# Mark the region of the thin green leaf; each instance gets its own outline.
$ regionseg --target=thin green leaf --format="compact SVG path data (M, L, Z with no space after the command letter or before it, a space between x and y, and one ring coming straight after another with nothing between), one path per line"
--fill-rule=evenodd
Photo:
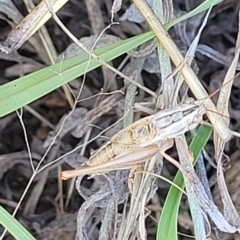
M91 59L89 66L88 64L89 58L89 54L84 54L82 55L68 59L62 62L40 70L20 78L4 85L0 87L0 117L12 112L36 100L50 92L65 84L74 79L84 74L87 66L88 65L88 69L87 70L88 72L102 65L95 59ZM153 32L148 32L114 44L95 50L94 53L100 58L106 62L108 62L129 51L141 44L153 38L154 36Z
M177 224L178 212L182 195L182 192L175 187L171 186L162 211L161 217L159 221L157 235L157 240L178 240L177 233ZM204 148L212 133L212 127L205 125L201 125L199 128L190 145L190 149L193 151L194 163L197 160L203 148ZM174 179L174 183L183 189L184 189L184 182L182 174L179 170Z
M20 240L35 240L35 239L20 223L13 217L1 206L0 207L0 224L2 224L4 228L6 228L12 235L15 239Z
M88 62L89 54L83 54L46 68L40 70L6 84L0 87L0 118L36 100L63 85L84 74ZM154 37L154 32L148 32L131 38L94 51L101 59L107 62L112 60L121 55L129 51ZM184 16L173 21L165 25L165 28L168 29L175 24L181 21L191 17L207 9L210 5L214 5L220 2L222 0L206 0L203 4ZM95 59L91 59L88 70L88 72L102 65Z
M195 16L200 13L207 10L211 7L223 1L224 0L207 0L205 1L197 7L195 8L191 11L186 14L183 15L179 17L164 25L165 29L168 30L173 26L178 23L182 21L186 20L194 16Z

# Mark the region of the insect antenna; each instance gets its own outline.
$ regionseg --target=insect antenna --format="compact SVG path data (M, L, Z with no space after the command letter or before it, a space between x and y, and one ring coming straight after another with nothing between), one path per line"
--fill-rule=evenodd
M232 78L226 82L219 88L210 94L205 98L201 99L204 100L208 98L210 98L220 91L220 90L228 84L232 82L234 79L240 75L240 72L238 73ZM205 109L208 111L219 115L225 118L230 119L229 117L219 112L214 111L210 109ZM240 137L240 133L233 131L229 129L232 134L237 137ZM207 123L207 125L213 126L212 125L212 124Z

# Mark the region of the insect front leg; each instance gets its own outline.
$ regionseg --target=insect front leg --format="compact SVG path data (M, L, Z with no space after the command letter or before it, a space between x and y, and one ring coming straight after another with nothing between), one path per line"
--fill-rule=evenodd
M182 170L182 168L180 164L178 163L180 162L178 162L167 154L164 152L169 149L173 146L174 141L172 140L174 139L169 139L165 141L160 150L161 155L170 162L174 165L180 170Z

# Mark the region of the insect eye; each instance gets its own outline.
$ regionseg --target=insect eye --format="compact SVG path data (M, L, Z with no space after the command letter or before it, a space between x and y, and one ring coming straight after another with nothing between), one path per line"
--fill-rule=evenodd
M184 102L188 104L192 104L196 101L192 98L187 98Z
M202 114L199 114L195 116L194 119L194 123L200 123L202 120L202 116L203 118Z

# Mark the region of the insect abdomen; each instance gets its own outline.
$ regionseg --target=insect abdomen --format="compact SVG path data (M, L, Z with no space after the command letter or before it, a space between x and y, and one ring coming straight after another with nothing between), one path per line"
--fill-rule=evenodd
M111 160L112 159L116 156L114 152L112 143L111 143L106 146L105 146L98 151L93 155L90 158L87 162L88 165L90 166L94 166L99 165L106 162Z

